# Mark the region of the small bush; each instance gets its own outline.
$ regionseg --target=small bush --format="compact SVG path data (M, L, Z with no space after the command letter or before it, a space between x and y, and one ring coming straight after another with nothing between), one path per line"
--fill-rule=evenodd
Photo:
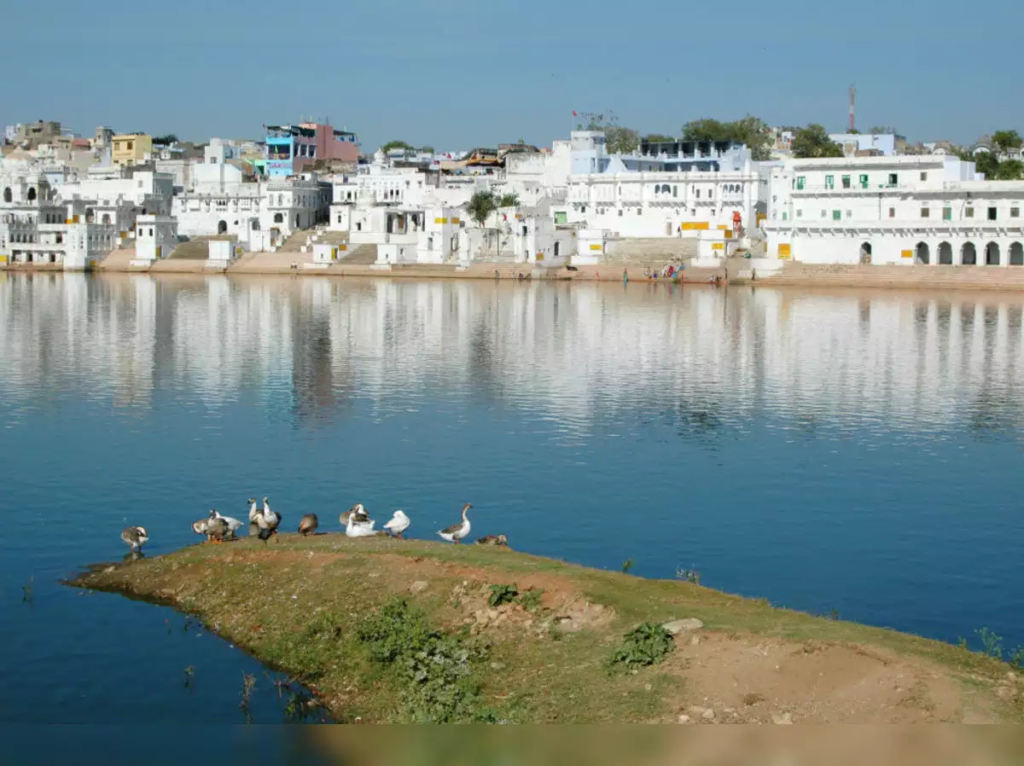
M358 638L367 649L372 660L391 669L399 682L404 715L412 723L454 723L492 720L493 714L479 706L479 684L473 680L471 662L486 659L483 649L456 636L446 634L431 627L423 613L409 607L405 601L395 600L386 604L358 630Z
M634 562L631 558L626 560L623 564L621 569L622 573L626 574L634 567Z
M1002 638L987 628L982 628L976 632L982 643L984 653L996 659L1002 659L1003 653Z
M613 653L610 662L612 668L621 667L630 670L642 667L647 667L660 663L673 650L673 637L662 626L649 623L645 623L625 635L623 645Z
M676 578L692 584L699 585L701 581L701 573L695 569L688 569L678 568L676 572Z
M519 595L519 604L527 611L532 612L536 610L540 607L542 595L544 591L540 589L531 589Z
M490 588L491 593L488 600L488 604L492 607L499 607L505 604L513 603L519 594L516 584L509 585L491 585Z

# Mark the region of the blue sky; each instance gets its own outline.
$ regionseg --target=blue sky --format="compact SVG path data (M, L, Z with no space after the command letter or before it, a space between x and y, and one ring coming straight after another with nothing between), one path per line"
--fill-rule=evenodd
M393 138L453 149L519 140L542 145L568 134L572 111L615 111L621 123L648 132L676 133L689 118L759 115L772 124L821 123L836 131L845 125L849 84L858 87L858 128L891 124L913 139L969 141L996 128L1024 129L1024 103L1020 98L1019 31L1024 24L1024 4L1018 0L989 0L980 16L949 0L865 0L851 5L795 0L776 4L739 0L727 4L653 0L637 4L547 0L354 0L331 3L286 3L263 0L179 0L168 3L3 0L0 26L13 32L0 48L3 77L0 124L55 118L85 135L102 123L121 131L172 132L186 139L258 137L264 123L296 121L303 115L329 116L334 124L358 132L365 151Z

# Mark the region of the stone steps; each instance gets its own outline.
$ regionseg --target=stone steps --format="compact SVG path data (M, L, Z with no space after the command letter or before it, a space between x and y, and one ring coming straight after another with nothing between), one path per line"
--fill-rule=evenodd
M932 266L926 265L898 266L844 265L815 265L788 263L782 270L773 274L765 274L758 279L775 284L829 284L854 286L929 287L970 287L1024 289L1024 267L1003 266Z

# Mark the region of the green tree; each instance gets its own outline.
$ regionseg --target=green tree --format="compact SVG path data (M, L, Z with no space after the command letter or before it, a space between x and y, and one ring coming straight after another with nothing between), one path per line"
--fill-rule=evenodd
M639 134L636 130L619 125L617 116L612 112L606 113L587 113L581 116L586 119L585 130L601 131L605 134L606 146L607 151L612 154L627 153L636 151L640 143Z
M168 134L166 135L160 136L153 138L152 142L154 145L169 146L178 142L178 137L174 134Z
M1020 180L1024 175L1024 163L1018 160L1011 160L999 162L994 175L994 180Z
M999 174L999 169L1000 163L996 154L991 151L980 151L972 158L975 163L977 172L984 173L986 178L990 180L996 180Z
M423 146L418 149L419 152L429 154L434 154L436 149L432 146Z
M812 124L797 131L792 144L794 156L798 158L816 158L839 157L844 156L842 147L831 139L824 127L818 124Z
M1002 152L1012 149L1019 149L1024 142L1016 130L1001 130L993 133L992 138L993 146Z
M414 147L406 142L399 140L393 140L384 144L381 149L385 154L394 149L404 149L408 151L415 151Z
M653 143L668 143L677 141L676 138L662 134L652 133L645 136L643 140Z
M496 201L496 208L518 208L520 201L518 195L514 192L506 193L500 196Z
M493 194L488 191L476 191L465 206L467 211L471 218L481 226L483 226L490 214L497 209L497 204Z
M894 127L888 126L876 126L871 128L868 132L868 134L881 135L889 134L893 135L897 135L897 131Z
M683 138L689 141L734 141L744 144L751 151L753 160L764 161L771 158L772 133L768 125L761 119L748 114L742 119L730 122L724 122L711 118L704 118L692 121L683 126Z

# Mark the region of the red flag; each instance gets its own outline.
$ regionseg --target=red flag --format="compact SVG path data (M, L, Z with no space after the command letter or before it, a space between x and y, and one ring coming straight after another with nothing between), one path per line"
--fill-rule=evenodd
M577 112L574 110L572 113L572 114L574 117L578 116Z

